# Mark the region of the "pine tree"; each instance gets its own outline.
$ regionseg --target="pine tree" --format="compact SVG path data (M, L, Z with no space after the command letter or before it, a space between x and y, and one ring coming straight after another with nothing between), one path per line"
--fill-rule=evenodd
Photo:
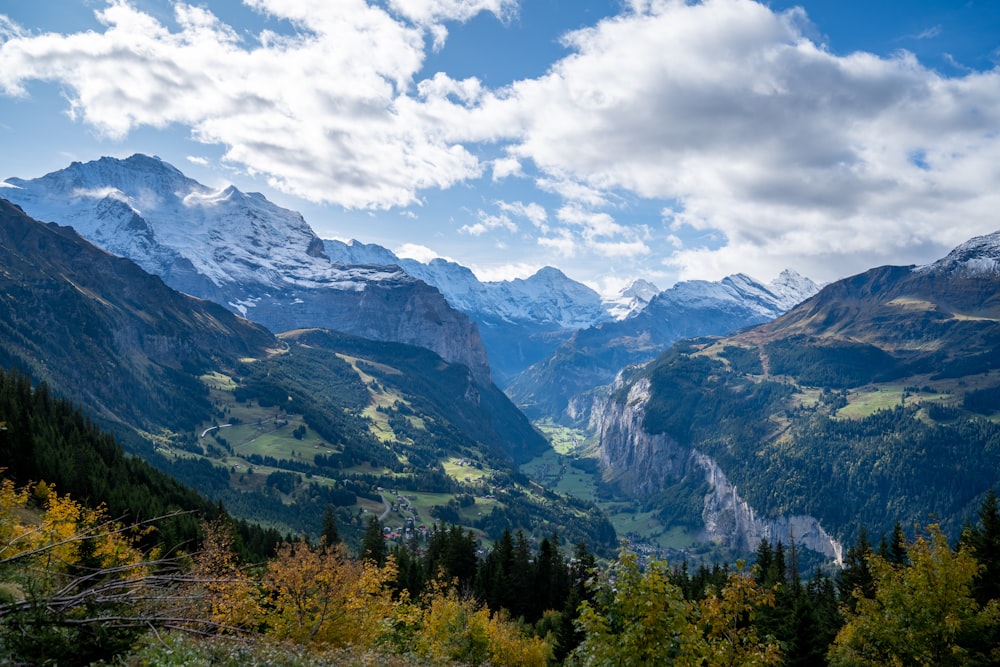
M363 560L370 561L380 567L385 564L387 553L387 549L382 527L378 518L373 516L368 523L363 537L361 553Z
M874 553L868 540L866 530L862 527L859 533L858 541L848 549L844 558L842 568L837 579L837 587L842 601L853 611L856 605L856 595L871 599L874 595L874 582L868 559Z
M338 530L333 505L327 504L322 521L322 525L321 538L326 546L332 546L337 544L341 541Z
M894 525L891 538L888 542L883 534L878 551L878 555L890 563L898 565L906 564L906 556L905 537L900 522L897 520Z
M973 586L973 592L979 604L986 604L989 600L1000 599L1000 509L994 489L990 489L983 501L978 512L979 522L977 526L965 529L961 541L970 548L982 569Z

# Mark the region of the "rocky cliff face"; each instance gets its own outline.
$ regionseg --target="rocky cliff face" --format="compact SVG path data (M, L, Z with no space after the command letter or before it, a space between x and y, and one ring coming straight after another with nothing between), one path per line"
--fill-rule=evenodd
M335 330L374 340L398 342L430 349L447 361L466 365L478 381L488 385L491 381L490 365L476 325L463 314L451 308L436 289L399 271L386 276L387 267L349 267L355 274L368 271L382 274L379 279L358 280L351 289L332 288L292 289L281 290L263 297L234 301L230 303L251 319L279 332L315 327Z
M842 545L827 533L815 518L808 516L762 517L744 500L719 466L712 458L695 449L684 447L667 435L649 435L644 429L645 405L650 396L649 380L641 379L632 384L624 400L614 396L598 404L592 412L591 425L599 435L599 459L607 479L617 484L624 492L639 497L652 495L667 485L689 478L703 480L707 488L702 503L703 538L714 540L734 549L747 552L755 550L762 540L787 542L791 540L840 563L843 555ZM620 390L624 386L618 381L613 389Z

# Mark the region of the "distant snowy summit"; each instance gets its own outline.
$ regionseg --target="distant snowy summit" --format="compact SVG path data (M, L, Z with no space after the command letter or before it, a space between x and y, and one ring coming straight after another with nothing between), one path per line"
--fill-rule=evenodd
M381 263L399 265L405 272L437 288L452 306L476 319L497 320L510 323L529 322L536 324L552 324L564 329L577 329L592 325L608 316L597 292L583 284L569 278L555 267L544 267L528 278L493 282L481 282L470 269L454 262L439 258L423 263L413 259L398 257L386 248L353 240L347 243L329 239L324 241L326 252L332 261L345 264L358 263Z
M405 272L438 288L451 305L474 318L490 317L509 322L526 321L553 324L565 329L581 329L610 320L622 320L636 315L643 310L659 295L676 302L691 305L701 302L716 303L730 301L748 304L764 317L776 317L817 292L819 288L812 280L787 269L769 283L762 283L744 274L736 274L719 281L684 281L663 292L653 283L643 279L635 280L615 297L602 300L599 294L585 285L569 278L556 268L544 267L529 278L494 282L480 282L468 267L439 258L426 263L399 257L384 247L354 240L347 242L324 240L326 252L332 261L345 264L366 263L373 264L382 263L400 266Z
M126 159L103 158L87 163L74 162L68 168L31 180L9 178L0 189L0 195L18 205L33 218L74 227L79 234L113 254L127 257L177 290L219 303L277 332L312 327L333 329L371 339L406 343L431 349L447 361L465 364L481 382L491 380L487 354L475 325L463 314L451 307L438 291L397 267L383 263L346 266L330 261L318 236L298 213L276 206L259 193L244 193L232 186L217 190L202 185L156 157L134 155Z
M757 323L774 319L819 291L819 286L811 280L791 270L786 270L767 285L743 273L728 276L719 281L692 280L679 282L670 288L655 295L641 312L648 317L654 313L668 319L672 313L705 311L738 313L750 323Z
M637 279L618 293L617 297L605 299L604 306L611 318L615 320L622 320L634 315L644 309L660 291L656 285L644 279Z
M972 276L981 275L1000 275L1000 231L973 238L959 245L946 256L930 264L914 268L916 272L926 273L932 272Z
M469 268L441 258L425 263L397 256L385 247L354 241L321 240L299 213L277 206L258 193L244 193L232 186L217 190L200 184L159 158L138 154L125 159L104 157L87 163L75 162L63 169L32 180L12 178L0 184L0 196L20 205L33 218L73 226L82 236L113 254L128 257L175 289L218 302L276 332L304 326L321 326L381 340L394 340L428 347L450 361L462 361L486 378L486 350L503 378L509 378L547 355L576 331L605 323L633 318L657 302L687 305L703 302L752 309L762 318L775 317L816 291L814 283L788 270L767 286L739 273L719 282L687 281L661 292L649 281L638 279L613 299L603 300L595 290L566 276L558 268L544 267L528 278L493 282L480 282ZM362 296L377 289L395 296L381 301L383 309L396 309L376 314L375 300ZM450 321L453 331L429 325L437 321Z
M360 290L366 280L402 279L402 271L348 269L332 265L323 252L323 244L299 213L277 206L258 193L244 193L232 186L217 191L204 186L158 158L137 154L123 160L105 157L89 163L75 162L65 169L31 180L8 178L0 193L37 219L73 226L79 234L114 254L130 258L152 274L183 279L184 274L193 274L217 287L229 284L251 284L276 288L329 286Z

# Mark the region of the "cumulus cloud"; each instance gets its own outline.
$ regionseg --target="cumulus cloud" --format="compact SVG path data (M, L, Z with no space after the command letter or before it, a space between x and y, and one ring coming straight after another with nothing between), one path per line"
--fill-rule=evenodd
M443 257L429 247L420 244L406 243L397 248L393 252L397 257L414 259L423 263L427 263L435 259Z
M206 9L180 3L175 5L176 30L172 30L124 0L114 0L96 14L105 31L67 35L9 36L0 45L0 90L12 95L25 95L25 84L33 79L59 82L69 94L71 115L109 137L120 138L140 126L164 127L174 123L188 126L199 141L226 146L225 159L255 174L265 174L273 187L315 202L331 202L354 208L383 208L414 203L420 190L447 187L482 172L477 157L461 145L445 139L437 124L440 120L404 102L425 56L424 30L362 0L344 0L333 3L310 0L247 0L257 10L295 25L293 34L264 32L251 39L241 36ZM433 16L448 17L448 3L440 3Z
M598 257L624 258L650 254L651 250L643 239L650 237L649 229L642 225L631 226L620 224L608 213L588 210L572 203L563 207L557 212L557 218L562 222L567 224L570 228L562 230L562 239L572 236L579 237L574 246L578 248L584 248Z
M461 233L473 236L480 236L488 232L499 230L503 230L509 232L517 232L517 226L507 214L493 215L489 214L485 211L479 210L477 213L478 220L475 224L461 226L458 231Z
M538 79L518 82L489 104L517 105L523 131L508 152L539 167L551 179L539 184L572 197L568 183L599 201L600 193L627 191L646 198L677 200L676 226L719 231L727 241L720 250L696 249L676 255L671 261L686 276L718 275L742 269L748 259L816 264L838 255L843 271L861 270L901 249L935 241L942 249L995 227L1000 190L995 187L1000 139L1000 70L970 74L960 78L943 78L903 52L887 59L864 53L836 56L806 37L806 18L801 9L780 13L748 0L709 0L694 4L654 0L632 3L632 11L565 37L575 52ZM911 160L916 150L926 157L920 165Z
M503 158L492 161L493 181L499 181L512 176L523 176L524 174L521 162L515 158Z
M500 265L486 267L474 265L470 268L479 280L485 282L492 282L517 279L526 279L533 275L544 266L540 264L526 263L507 263Z
M112 0L97 14L104 30L67 35L26 33L5 19L0 20L0 92L23 96L32 80L54 81L66 92L74 117L110 137L122 137L142 126L186 125L198 141L225 147L225 159L292 195L353 208L380 209L417 203L421 193L480 178L491 168L493 180L526 175L540 191L563 200L557 216L540 218L501 208L498 215L483 213L464 233L514 232L521 215L531 221L537 244L564 257L640 257L659 253L681 277L714 277L759 267L792 266L823 280L868 268L906 251L937 252L997 227L1000 192L1000 69L947 77L926 68L904 50L888 58L860 52L839 56L809 37L815 33L802 8L779 12L752 0L629 0L620 14L563 37L570 53L538 77L491 90L476 78L454 79L443 73L418 81L427 51L446 40L448 22L465 21L484 11L508 21L518 9L515 0L246 0L246 4L295 30L255 34L239 33L202 7L178 3L171 28L124 0ZM668 202L669 215L659 230L628 223L627 201ZM710 247L691 243L688 232L720 239ZM481 143L502 159L480 158Z
M548 219L548 215L544 207L539 204L532 202L526 204L520 201L510 202L498 201L497 205L500 210L515 216L527 219L536 227L542 228Z

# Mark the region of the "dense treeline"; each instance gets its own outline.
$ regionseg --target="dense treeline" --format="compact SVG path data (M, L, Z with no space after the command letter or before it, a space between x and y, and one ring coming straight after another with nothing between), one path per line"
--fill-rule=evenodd
M21 372L0 370L0 464L5 476L19 484L43 480L58 491L91 506L104 503L110 516L129 522L173 515L159 523L151 538L169 549L184 545L190 549L201 537L199 524L203 519L226 517L225 511L198 493L140 459L125 452L110 435L102 431L69 402L53 397L45 382L33 387L29 377ZM241 522L241 550L246 557L261 559L269 553L281 538L279 533ZM264 550L244 551L243 543L261 546ZM212 473L216 470L204 462Z
M898 406L858 420L836 420L820 414L795 426L794 439L799 452L795 457L773 462L770 474L780 476L789 473L793 467L799 472L788 478L791 486L785 495L802 498L801 508L833 526L868 525L887 531L887 517L895 517L909 524L919 524L937 516L948 535L957 536L962 526L961 521L973 513L985 490L996 483L996 474L1000 467L1000 425L983 419L961 419L949 424L926 423L915 406ZM796 487L795 480L815 480L807 489Z
M318 665L323 664L551 665L664 664L705 665L986 665L1000 661L1000 509L992 491L980 506L977 524L967 526L954 549L934 524L908 540L899 525L873 549L863 532L834 577L818 571L806 580L800 577L796 547L761 542L752 569L742 564L689 567L642 559L624 549L615 562L601 564L581 542L568 555L555 534L535 545L522 533L508 533L484 551L470 532L456 526L434 529L423 546L387 546L379 520L370 519L358 557L339 546L337 525L328 511L320 542L281 543L268 561L246 568L236 556L232 530L223 523L204 524L201 551L167 560L141 547L142 537L103 512L91 510L42 483L19 488L6 479L0 488L0 651L18 663L90 664L93 660L114 660L116 664Z
M769 343L763 349L769 360L771 374L787 375L795 378L804 385L838 389L854 387L873 381L882 381L900 376L904 372L899 363L893 356L873 345L843 341L830 341L822 342L810 341L804 336L794 336Z

